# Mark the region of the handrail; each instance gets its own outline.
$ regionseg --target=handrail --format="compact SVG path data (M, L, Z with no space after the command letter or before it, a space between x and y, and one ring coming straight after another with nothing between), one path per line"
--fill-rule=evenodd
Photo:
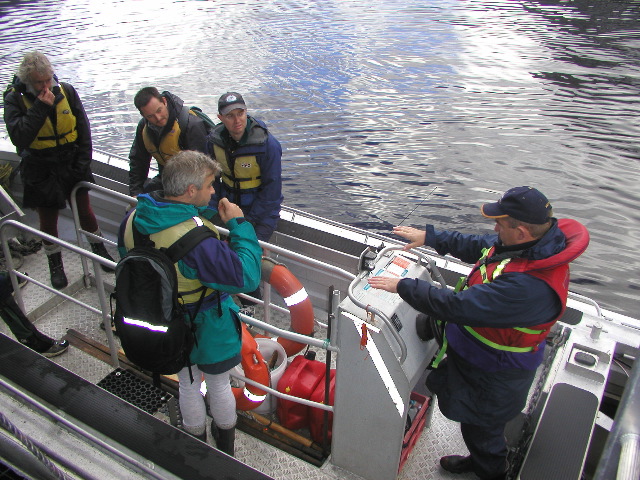
M355 284L366 276L370 272L363 271L351 282L348 288L348 295L350 300L357 306L363 309L367 312L371 312L380 317L387 326L389 331L400 348L400 355L397 357L400 364L402 365L406 359L407 355L407 349L406 344L393 325L390 319L381 311L373 306L364 304L357 299L353 291Z
M5 203L11 207L12 210L13 211L3 216L6 217L14 213L19 217L24 217L24 213L11 196L7 193L5 189L0 184L0 196Z
M590 304L596 309L596 314L600 319L607 320L603 314L600 305L594 300L590 298L574 292L568 291L568 298Z
M621 398L620 403L617 409L612 428L608 435L593 478L595 480L607 480L615 478L617 480L637 480L640 476L640 419L638 415L640 408L640 362L636 361L633 367Z
M348 295L351 301L357 306L368 312L370 311L379 316L387 326L389 331L395 339L401 350L400 356L397 357L401 365L406 360L407 352L407 348L404 341L388 317L382 312L374 307L365 304L357 299L354 293L355 285L362 279L370 273L365 269L351 282L348 288ZM435 280L439 283L441 288L447 289L446 283L440 272L432 258L422 252L415 250L411 250L411 254L417 257L428 264L429 270L431 275L436 277ZM400 250L404 250L404 246L392 246L384 247L376 256L376 262L390 251Z
M244 322L248 324L259 328L274 334L300 343L304 343L316 347L335 352L339 352L338 347L328 344L326 340L317 339L301 334L281 329L263 321L258 320L252 317L239 313Z
M123 201L127 204L133 204L137 203L137 199L133 197L93 183L82 181L77 184L72 191L71 196L71 206L73 213L75 227L77 234L79 243L82 242L81 234L94 238L107 241L114 246L115 243L104 239L82 229L80 225L77 209L76 192L81 188L86 188L99 191L104 194ZM351 280L356 277L351 273L340 268L266 242L260 241L258 242L265 252L271 252L276 253L288 258L296 260L302 263L320 268L329 273L348 280ZM326 342L295 333L279 329L268 324L258 325L261 321L252 319L252 321L247 323L254 324L269 331L277 332L278 335L294 341L314 346L318 348L328 349ZM269 321L269 309L277 306L269 304L269 308L265 308L265 321ZM230 230L222 227L217 227L220 233L228 235ZM265 282L265 289L270 296L270 285ZM88 268L85 268L85 275L88 275ZM255 300L261 303L266 303L256 299Z
M38 400L34 396L26 394L21 390L0 377L0 389L5 389L12 395L17 397L22 401L53 419L67 429L76 433L81 437L85 438L114 458L117 458L133 466L151 477L160 480L166 479L147 462L142 461L129 454L125 451L120 450L103 439L92 433L85 428L75 423L68 417L61 415L56 411ZM75 473L80 474L82 478L92 478L88 472L83 472L78 466L74 464ZM47 447L47 452L51 456L48 451L51 446L39 445L40 448Z
M640 435L628 433L621 436L620 440L621 448L617 480L631 480L640 478Z
M370 311L379 316L387 326L389 331L396 341L400 348L401 352L398 358L400 364L402 365L406 359L407 353L407 349L406 344L388 317L377 308L365 304L357 299L353 291L357 283L370 273L365 269L351 282L348 288L348 295L351 301L357 306L368 312ZM422 260L426 261L437 273L439 283L441 283L442 288L446 288L446 284L439 271L431 259L426 255L421 252L416 251L412 253L417 256ZM382 249L376 256L376 261L383 257L387 252L397 250L403 250L404 246L389 246Z
M323 404L299 397L294 396L280 392L270 387L248 378L231 370L230 375L235 378L269 393L277 397L288 400L308 406L325 410L330 412L334 412L334 406Z
M116 243L87 231L82 228L80 223L76 197L77 191L81 188L93 189L122 200L130 204L137 204L137 199L130 196L96 184L85 181L80 181L74 187L70 195L70 203L74 222L77 241L79 246L83 245L83 233L86 238L92 238L100 241L109 243L111 245L116 245ZM83 255L81 259L85 282L85 286L88 286L88 280L90 273L86 259Z
M24 304L18 283L17 278L21 278L83 307L95 313L102 314L103 321L107 335L112 361L115 368L119 367L117 347L110 327L111 321L100 265L115 268L115 263L80 247L45 233L15 220L7 220L0 225L0 240L5 257L6 267L13 287L15 300L24 312ZM94 268L101 311L68 295L19 272L15 269L8 245L8 235L6 230L10 227L28 232L43 239L50 243L56 244L81 256L90 258L94 263Z
M240 314L245 322L281 337L330 351L338 352L339 348L331 344L331 339L320 340L276 327L268 323L271 308L286 311L286 309L270 304L270 284L263 282L265 287L265 294L266 302L258 299L253 300L268 306L265 310L265 322ZM82 242L82 235L103 241L107 240L81 228L77 207L76 192L81 188L93 189L129 204L137 204L137 199L133 197L93 183L83 181L78 183L72 191L70 198L78 244ZM266 254L271 252L321 269L338 277L348 280L353 280L356 276L340 268L266 242L258 241ZM326 410L333 411L333 407L281 393L267 386L258 383L234 373L232 375L248 383L265 390L277 397L288 399L310 406ZM220 233L229 236L229 230L222 227L217 227ZM88 275L88 268L84 259L83 266L86 279ZM110 328L106 328L108 335L112 333ZM105 260L91 253L90 258L96 257ZM116 266L112 262L108 262L110 267ZM100 276L97 283L102 284Z

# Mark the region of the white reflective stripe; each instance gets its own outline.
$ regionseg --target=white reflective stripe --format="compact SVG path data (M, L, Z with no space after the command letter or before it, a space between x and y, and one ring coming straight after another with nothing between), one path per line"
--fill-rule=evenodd
M132 319L124 317L123 322L128 324L133 325L155 331L166 333L169 327L166 326L154 325L144 321Z
M245 387L243 392L246 398L253 402L261 402L266 398L266 394L264 395L256 395L249 391L247 387Z
M376 345L371 336L367 336L366 348L391 398L397 409L400 416L403 416L405 406L400 394L386 366ZM361 338L362 336L362 324L366 322L354 317L353 319L354 325ZM375 329L366 324L368 329L374 330Z
M204 224L203 221L200 217L196 216L192 217L192 218L196 224L196 225L201 226L205 225Z
M288 297L284 298L285 304L289 307L296 305L302 302L308 298L308 295L304 287L297 292L293 294Z
M353 314L349 312L343 311L342 314L350 319L355 322L359 322L358 325L360 329L363 322L360 318ZM381 329L369 323L367 323L367 329L376 333L380 333Z

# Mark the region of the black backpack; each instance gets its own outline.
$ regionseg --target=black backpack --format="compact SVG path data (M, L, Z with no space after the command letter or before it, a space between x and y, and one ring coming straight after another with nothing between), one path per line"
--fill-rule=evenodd
M215 233L205 226L195 227L167 248L156 249L152 240L146 235L139 232L132 221L131 226L133 230L134 246L117 264L115 271L115 289L111 296L111 308L114 324L126 357L132 362L144 370L152 372L155 385L159 386L160 375L176 374L186 365L190 367L189 356L195 341L194 323L185 321L186 310L179 291L175 263L204 239L210 237L218 238ZM201 305L207 288L202 286L202 292L194 313L191 317L193 321ZM112 308L115 300L115 316Z
M185 149L185 141L189 122L192 113L203 120L207 134L217 125L214 121L197 106L188 107L184 106L183 107L178 117L178 123L180 127L180 134L178 142L181 149ZM190 148L198 150L204 146L190 146Z

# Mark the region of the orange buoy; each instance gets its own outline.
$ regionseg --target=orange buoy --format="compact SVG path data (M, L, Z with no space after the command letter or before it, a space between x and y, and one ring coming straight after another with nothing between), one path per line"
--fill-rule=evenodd
M291 331L305 335L312 335L314 328L314 313L312 304L306 291L301 283L291 272L285 265L275 263L272 259L264 258L262 264L262 278L270 284L283 299L289 310L291 318ZM302 350L306 344L278 337L277 340L284 348L288 356L294 355Z
M244 372L244 376L263 385L270 386L269 369L259 350L256 342L247 329L246 324L242 323L242 331L241 364ZM244 387L234 387L232 388L236 401L236 408L245 411L251 410L257 407L265 400L267 393L255 386L246 383Z

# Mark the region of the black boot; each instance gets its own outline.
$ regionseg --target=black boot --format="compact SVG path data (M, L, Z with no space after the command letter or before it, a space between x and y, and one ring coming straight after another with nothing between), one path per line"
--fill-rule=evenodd
M47 255L48 259L49 266L51 278L51 283L54 288L59 290L62 289L68 285L68 281L65 273L63 265L61 252L51 254Z
M440 458L440 464L443 469L447 471L452 473L457 474L465 473L474 471L473 459L469 456L451 455L449 456L445 456Z
M234 451L235 437L235 427L227 429L223 429L216 426L214 422L212 422L212 435L215 439L218 450L219 450L231 456L234 456L235 450Z
M110 255L106 249L104 243L101 242L97 243L90 243L90 245L92 252L106 259L112 261L116 262ZM104 272L110 273L114 272L114 269L108 267L103 265L100 266Z

